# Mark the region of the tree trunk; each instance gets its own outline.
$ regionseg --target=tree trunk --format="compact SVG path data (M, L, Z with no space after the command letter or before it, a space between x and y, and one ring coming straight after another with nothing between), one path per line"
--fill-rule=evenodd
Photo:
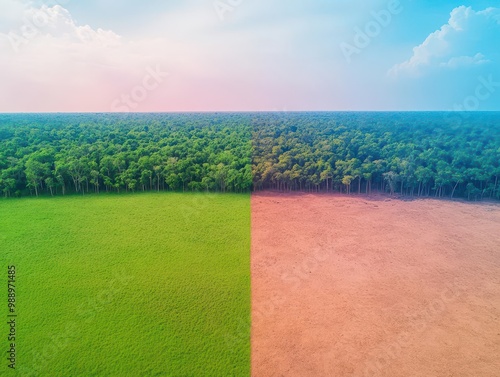
M457 181L452 191L451 195L451 199L453 199L454 193L459 183L459 181Z

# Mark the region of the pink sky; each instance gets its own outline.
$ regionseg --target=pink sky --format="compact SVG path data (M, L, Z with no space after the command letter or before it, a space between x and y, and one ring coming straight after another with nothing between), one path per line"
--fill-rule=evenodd
M220 12L209 0L206 5L190 0L181 3L157 2L137 7L112 1L104 5L93 0L85 4L53 0L51 6L36 6L24 0L0 0L0 112L219 111L398 110L446 110L472 102L480 84L490 82L474 110L500 109L500 55L496 42L500 37L500 8L471 9L453 0L448 6L436 3L434 13L415 2L397 4L397 0L364 2L360 0L333 3L292 1L286 2L243 1ZM374 24L376 32L359 46L358 30L369 30ZM346 46L354 47L355 52L346 57ZM430 18L434 14L443 15L435 20Z

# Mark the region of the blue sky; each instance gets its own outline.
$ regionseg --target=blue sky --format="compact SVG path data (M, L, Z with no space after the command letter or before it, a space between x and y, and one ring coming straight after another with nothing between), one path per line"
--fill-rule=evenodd
M239 111L278 110L297 111L320 110L500 110L500 6L492 1L403 1L319 0L306 2L302 0L249 0L99 1L38 1L0 0L0 82L0 111Z

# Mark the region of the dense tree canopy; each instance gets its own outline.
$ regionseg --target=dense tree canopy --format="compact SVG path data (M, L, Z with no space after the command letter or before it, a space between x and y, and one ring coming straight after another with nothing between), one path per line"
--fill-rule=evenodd
M0 189L6 196L43 193L48 194L83 193L107 191L170 190L184 191L191 190L230 191L237 192L248 191L251 187L251 128L237 116L226 115L180 114L89 114L47 115L37 114L23 115L18 114L0 116Z
M486 198L500 199L500 113L447 114L443 113L314 113L164 114L5 114L0 116L0 192L7 196L78 193L156 190L241 192L266 189L288 190L331 191L356 194L377 191L412 196L459 197L475 200Z
M424 113L393 112L389 113L318 113L262 114L253 117L254 139L253 185L256 190L272 188L282 190L313 190L338 191L346 193L369 193L375 189L393 194L417 196L462 197L472 200L484 198L500 198L499 182L500 170L500 113L471 113L467 114L430 112Z

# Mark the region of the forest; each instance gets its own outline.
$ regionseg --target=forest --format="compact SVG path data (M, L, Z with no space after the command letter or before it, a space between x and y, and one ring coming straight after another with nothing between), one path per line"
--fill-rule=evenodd
M42 194L53 195L72 193L85 194L89 193L135 191L202 191L239 192L248 191L251 186L251 128L240 121L242 117L229 115L178 114L16 114L0 116L0 190L7 196L38 195Z
M266 189L320 191L335 191L350 194L370 193L374 190L407 196L459 197L474 200L489 198L500 199L499 179L500 173L500 112L458 113L432 112L363 112L359 113L334 113L268 114L254 117L253 185L256 190Z
M375 191L401 196L463 198L470 200L500 199L500 112L457 113L425 112L312 112L306 113L103 114L0 114L0 191L5 196L85 194L89 193L135 191L184 191L247 192L251 190L310 191L338 192L348 194L369 194Z

